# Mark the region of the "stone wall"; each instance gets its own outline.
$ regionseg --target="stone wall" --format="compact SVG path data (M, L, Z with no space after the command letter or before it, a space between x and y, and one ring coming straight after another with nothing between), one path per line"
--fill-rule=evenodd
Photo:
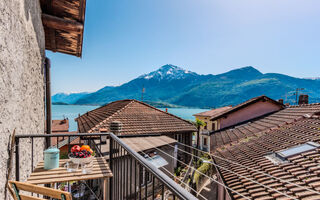
M41 20L41 13L39 0L1 0L0 3L0 145L0 169L2 169L0 173L0 199L4 199L6 170L8 167L8 144L10 136L15 128L17 134L27 134L44 133L45 116L44 109L44 78L43 67L45 51L44 50L44 33ZM25 180L31 170L31 144L29 139L24 139L20 144L20 166L23 166L20 170L20 180ZM34 141L35 156L34 154L34 164L42 158L44 141Z

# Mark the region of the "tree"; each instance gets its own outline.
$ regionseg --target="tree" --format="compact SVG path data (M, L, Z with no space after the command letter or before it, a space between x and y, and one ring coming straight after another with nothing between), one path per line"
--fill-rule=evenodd
M196 118L195 125L197 129L197 140L196 138L197 143L196 148L198 149L200 148L199 143L200 145L200 130L201 126L205 126L206 124L204 121L197 119Z

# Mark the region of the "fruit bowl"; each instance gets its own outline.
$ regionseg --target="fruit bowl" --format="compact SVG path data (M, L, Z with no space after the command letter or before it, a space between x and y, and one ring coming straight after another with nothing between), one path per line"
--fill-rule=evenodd
M81 147L77 145L76 145L71 148L71 153L68 154L68 156L71 161L72 162L76 164L88 164L92 162L94 155L94 153L91 148L87 145L82 145Z

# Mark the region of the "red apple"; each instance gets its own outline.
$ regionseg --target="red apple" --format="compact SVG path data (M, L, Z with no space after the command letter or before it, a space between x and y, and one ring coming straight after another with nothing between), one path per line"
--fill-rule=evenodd
M80 146L79 145L75 145L71 148L71 152L80 152Z

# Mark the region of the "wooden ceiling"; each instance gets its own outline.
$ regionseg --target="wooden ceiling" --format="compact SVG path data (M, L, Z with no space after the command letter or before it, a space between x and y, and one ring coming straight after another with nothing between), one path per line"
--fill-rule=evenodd
M42 12L42 20L44 28L45 34L45 43L46 49L55 52L59 52L76 56L81 58L82 52L83 36L86 4L86 0L40 0L41 4Z

